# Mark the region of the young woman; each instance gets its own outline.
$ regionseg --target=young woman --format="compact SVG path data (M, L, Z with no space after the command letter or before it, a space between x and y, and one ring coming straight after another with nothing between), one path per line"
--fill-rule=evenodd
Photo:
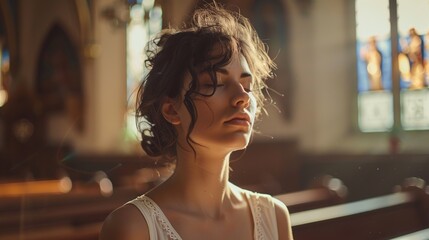
M100 240L187 239L234 239L292 239L292 235L288 211L284 204L268 195L254 193L240 188L229 182L229 159L232 152L246 148L250 140L254 123L264 103L262 90L265 86L264 81L272 75L274 64L267 55L265 48L247 19L236 13L230 12L215 4L211 4L195 12L192 24L189 28L178 30L164 30L156 41L156 48L149 51L148 66L150 70L140 88L137 111L141 129L142 139L141 145L148 155L168 157L176 161L175 173L162 184L151 191L133 200L111 213L104 223L100 236Z

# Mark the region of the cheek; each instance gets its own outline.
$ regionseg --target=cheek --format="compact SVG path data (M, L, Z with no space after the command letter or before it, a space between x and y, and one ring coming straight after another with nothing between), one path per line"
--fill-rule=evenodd
M257 103L256 98L252 95L250 95L250 102L249 111L251 116L250 117L252 118L252 122L254 122L253 120L255 119L257 108Z
M199 125L209 125L211 124L215 117L215 112L217 112L217 103L215 102L204 100L196 100L194 101L195 105L195 109L197 113L198 117L197 121L195 122Z

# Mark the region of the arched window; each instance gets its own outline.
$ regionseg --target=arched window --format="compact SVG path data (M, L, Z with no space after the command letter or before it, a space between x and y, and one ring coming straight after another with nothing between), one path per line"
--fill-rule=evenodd
M67 113L70 120L76 128L80 131L84 130L83 110L85 101L83 91L83 80L80 59L78 53L77 48L65 30L60 25L55 24L50 29L46 36L40 51L38 58L35 86L36 93L43 103L45 113L49 114L60 113Z
M17 4L13 1L1 1L0 4L0 108L7 102L10 92L12 88L12 78L15 77L17 66L17 60L16 62L17 54L17 32L16 28L17 18Z
M126 134L126 139L132 141L136 139L138 135L135 123L135 105L137 88L144 77L145 73L144 65L145 57L144 50L147 43L155 34L159 33L162 28L162 7L155 5L153 0L138 0L130 3L130 21L127 27L127 100L128 106Z
M0 107L4 105L8 98L7 84L11 84L9 82L9 74L10 58L9 51L7 47L2 44L4 43L0 41Z
M380 132L402 130L429 130L429 13L429 0L356 0L356 53L357 57L359 129L364 132Z

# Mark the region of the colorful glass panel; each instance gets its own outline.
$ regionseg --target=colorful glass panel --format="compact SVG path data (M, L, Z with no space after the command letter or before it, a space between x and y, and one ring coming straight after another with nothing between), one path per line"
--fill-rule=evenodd
M368 132L389 131L393 126L393 108L392 81L392 53L391 49L389 1L385 0L371 1L373 0L356 0L356 31L357 37L356 41L358 102L359 126L360 130L364 132Z
M418 130L429 129L429 35L429 0L397 0L398 20L398 34L399 38L398 47L398 62L400 78L400 86L401 92L400 96L401 108L401 124L403 129L408 130Z

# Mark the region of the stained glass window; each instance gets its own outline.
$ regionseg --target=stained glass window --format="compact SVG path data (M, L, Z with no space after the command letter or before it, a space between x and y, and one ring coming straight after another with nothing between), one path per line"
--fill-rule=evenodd
M8 83L9 71L9 60L10 62L9 51L5 48L3 48L0 43L0 107L4 105L8 98L7 85L11 83Z
M9 73L9 61L10 63L9 51L5 48L3 46L0 41L0 107L1 107L6 104L6 103L8 99L8 93L7 89ZM6 144L5 138L6 138L5 134L4 134L6 130L5 127L5 122L0 117L0 149L4 149L4 148Z
M379 131L387 131L393 127L393 108L392 85L391 43L390 36L389 7L388 0L379 0L375 1L369 0L358 0L356 4L357 62L358 86L358 96L359 126L362 131L368 131L372 132Z
M359 129L364 132L375 132L392 131L395 126L405 130L418 130L429 129L429 13L429 0L396 0L397 5L393 8L389 4L390 0L356 0L356 39L358 106L358 116ZM394 88L395 84L394 79L399 79L396 92ZM393 11L397 18L393 20L389 13ZM394 106L394 99L399 99L399 106ZM399 112L400 120L394 117L396 112ZM392 59L398 60L398 64L392 64ZM391 34L399 37L392 40Z
M429 32L429 0L397 0L398 22L399 50L398 58L400 78L401 120L402 127L407 130L429 129Z

